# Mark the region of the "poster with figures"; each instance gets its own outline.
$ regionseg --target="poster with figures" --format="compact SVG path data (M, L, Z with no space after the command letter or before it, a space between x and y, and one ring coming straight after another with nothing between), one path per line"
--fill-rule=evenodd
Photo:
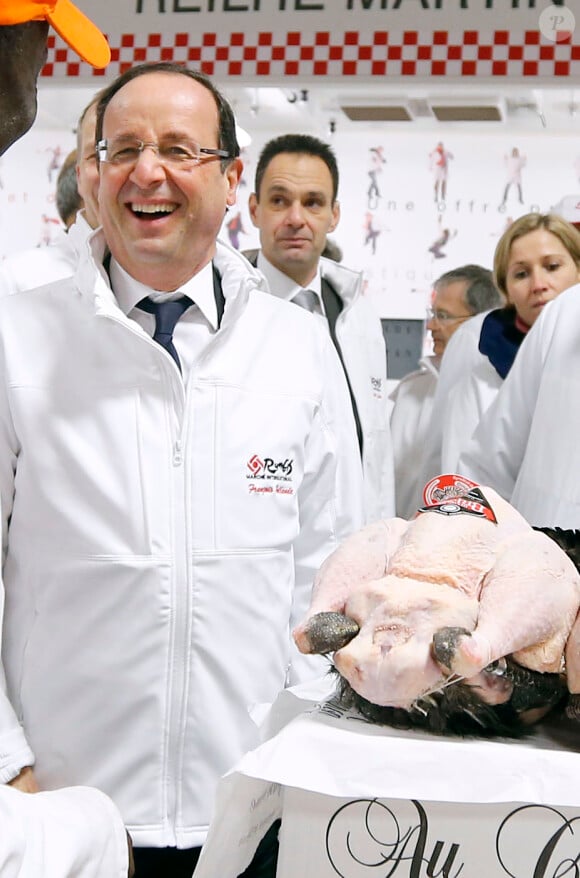
M438 140L426 132L392 132L379 141L374 133L363 136L345 135L335 145L342 175L339 193L343 215L334 235L343 250L343 263L364 271L367 294L382 318L422 318L435 280L446 271L469 262L492 268L495 245L511 222L527 212L548 212L564 195L580 192L577 174L577 145L572 135L526 134L514 138L512 132L471 133L457 129ZM369 166L364 167L359 159L365 148L364 139L369 150L381 142L386 163L381 165L380 196L370 209L368 197Z
M342 218L332 237L343 251L343 263L364 273L366 294L382 318L422 319L430 298L433 283L443 272L470 262L492 268L494 248L508 225L526 212L546 212L565 195L580 192L578 145L574 135L555 135L545 131L515 137L507 130L470 133L464 126L438 138L429 132L398 131L392 126L371 125L332 137L341 175L339 191ZM253 188L253 172L260 150L268 138L263 136L248 147L246 160L252 162L252 172L239 192L237 207L226 217L223 237L230 240L232 219L243 230L238 233L239 250L255 248L260 243L247 211L247 200Z

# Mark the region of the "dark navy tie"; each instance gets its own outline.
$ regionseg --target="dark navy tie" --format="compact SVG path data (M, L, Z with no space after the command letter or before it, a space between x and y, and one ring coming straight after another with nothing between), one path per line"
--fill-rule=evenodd
M145 298L138 303L137 307L155 316L155 331L152 339L166 349L173 358L181 372L181 366L178 354L173 343L173 333L176 325L183 314L194 302L188 297L183 296L178 299L162 302L156 302L149 298Z

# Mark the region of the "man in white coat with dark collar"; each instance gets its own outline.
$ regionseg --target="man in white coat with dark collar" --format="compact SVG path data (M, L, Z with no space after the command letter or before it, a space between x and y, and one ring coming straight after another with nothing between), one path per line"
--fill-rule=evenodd
M261 249L252 261L265 277L270 291L276 297L294 302L311 311L329 333L342 364L349 388L363 466L366 520L370 522L394 515L394 475L386 387L386 348L380 320L362 294L362 275L321 256L329 233L336 229L340 216L338 195L339 176L336 158L329 144L309 135L287 134L271 140L264 147L257 163L254 192L250 196L249 207L251 219L260 232ZM297 349L295 359L301 356Z

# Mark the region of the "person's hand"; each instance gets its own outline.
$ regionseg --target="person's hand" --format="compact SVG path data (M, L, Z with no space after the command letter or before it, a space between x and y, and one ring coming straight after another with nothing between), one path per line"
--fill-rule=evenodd
M133 853L133 846L131 837L127 831L128 858L128 878L133 878L135 871L135 867Z
M29 766L22 769L18 776L9 782L8 785L16 788L23 792L30 793L36 793L40 791L34 772L32 767Z

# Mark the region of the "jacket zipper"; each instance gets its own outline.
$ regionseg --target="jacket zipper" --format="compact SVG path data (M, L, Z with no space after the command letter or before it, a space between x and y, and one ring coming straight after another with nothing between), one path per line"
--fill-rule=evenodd
M190 519L186 508L187 494L183 446L187 401L185 401L182 416L178 421L178 435L172 445L173 484L172 533L173 571L171 587L172 591L172 620L169 665L169 709L166 758L166 816L172 844L177 844L176 832L181 796L181 771L183 740L183 722L186 694L188 659L188 645L190 641L190 615L187 530Z

